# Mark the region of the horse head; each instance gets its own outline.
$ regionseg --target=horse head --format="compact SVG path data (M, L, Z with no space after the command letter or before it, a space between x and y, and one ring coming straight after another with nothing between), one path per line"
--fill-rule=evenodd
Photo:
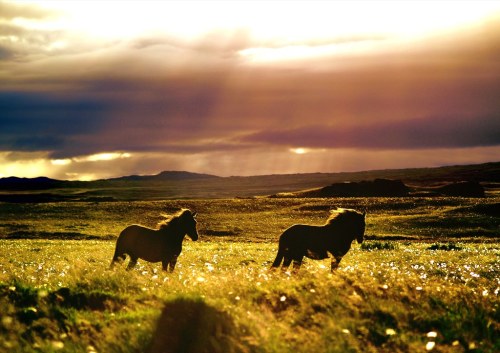
M189 210L185 210L182 215L181 218L186 234L194 241L198 240L199 236L197 230L196 212L192 212Z
M359 244L361 244L363 241L366 224L365 220L366 218L366 210L361 214L359 215L360 221L358 226L356 230L356 239Z

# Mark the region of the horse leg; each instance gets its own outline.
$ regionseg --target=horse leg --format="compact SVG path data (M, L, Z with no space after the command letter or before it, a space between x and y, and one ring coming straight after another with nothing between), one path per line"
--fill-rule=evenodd
M342 256L335 256L332 258L331 265L331 272L333 272L337 269L342 258Z
M112 261L110 265L110 269L113 268L116 262L123 262L126 258L126 254L124 253L119 254L118 250L117 252L116 250L115 253L112 259Z
M167 264L170 273L174 271L178 256L179 255L174 255ZM166 270L165 266L164 269L165 270Z
M299 270L301 266L302 262L302 257L300 260L294 259L293 264L293 273L297 273Z
M285 272L288 268L290 265L292 261L292 258L287 256L285 256L284 259L282 267L282 271Z
M284 257L284 252L280 249L278 249L278 252L276 257L272 265L270 266L273 268L278 268L281 263Z
M130 260L130 261L127 267L127 270L130 270L134 268L137 263L138 259L137 257L132 257L131 255Z

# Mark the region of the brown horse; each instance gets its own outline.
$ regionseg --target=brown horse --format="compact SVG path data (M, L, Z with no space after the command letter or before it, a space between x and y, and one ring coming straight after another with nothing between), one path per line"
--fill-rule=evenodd
M351 246L352 241L356 238L358 243L362 243L365 229L365 217L366 213L360 213L354 210L348 209L338 209L333 212L324 225L320 226L297 224L290 227L281 234L279 241L278 253L274 262L271 268L278 268L283 261L282 269L286 270L292 261L294 262L294 272L300 268L304 256L313 259L324 259L332 255L331 268L333 272L338 266L343 256L347 253Z
M187 209L182 209L176 214L167 218L158 224L160 228L156 230L138 225L132 225L125 228L120 234L117 240L114 254L111 265L112 266L118 261L123 261L129 254L130 260L127 269L133 268L136 264L139 258L151 262L162 262L163 270L173 271L177 262L177 258L181 252L183 239L186 234L195 242L198 238L198 233L196 227L196 214Z

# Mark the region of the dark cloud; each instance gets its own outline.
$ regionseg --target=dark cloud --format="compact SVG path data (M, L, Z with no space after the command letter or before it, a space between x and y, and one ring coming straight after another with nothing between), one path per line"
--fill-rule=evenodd
M75 142L74 138L98 133L108 107L106 103L98 100L84 99L75 96L67 98L60 96L55 97L51 94L15 92L0 92L0 109L2 113L0 117L0 149L5 150L35 151L39 150L48 151L63 150Z
M0 30L25 38L29 48L0 42L0 58L9 63L0 73L3 86L0 90L0 151L47 151L52 158L67 158L109 151L187 155L214 152L221 158L232 153L259 149L260 157L265 149L292 147L408 150L412 149L457 148L500 145L500 109L498 104L500 68L500 27L493 21L471 29L412 43L400 43L387 49L360 54L356 52L272 63L254 63L238 53L243 49L254 47L280 50L290 45L317 47L354 43L392 41L384 36L365 36L324 39L302 43L273 41L258 43L246 31L212 32L200 39L187 41L172 37L156 35L111 44L98 50L86 50L88 42L78 50L68 50L62 55L41 55L21 61L19 55L36 52L59 37L58 33L33 32L13 26L2 26ZM283 157L282 166L289 161ZM120 160L123 165L131 160Z
M294 146L318 148L351 148L384 149L415 149L490 146L500 145L500 116L489 116L487 117L436 117L395 121L385 121L368 125L352 126L342 126L338 127L332 126L309 125L292 129L283 128L278 130L262 131L243 137L242 142L254 142L272 145Z
M16 151L41 151L62 149L66 144L65 137L60 135L56 136L52 135L46 135L44 134L40 136L29 134L31 135L22 135L17 137L11 136L7 138L9 148L10 148Z
M0 119L1 134L13 134L27 132L34 134L44 132L50 132L54 134L64 134L87 133L95 131L101 123L104 114L108 107L106 102L78 97L65 98L60 96L55 97L51 94L14 92L0 92L0 108L2 112Z

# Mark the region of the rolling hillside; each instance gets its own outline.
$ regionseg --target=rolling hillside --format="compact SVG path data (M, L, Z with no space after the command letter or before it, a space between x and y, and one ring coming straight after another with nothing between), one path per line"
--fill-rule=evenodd
M110 179L85 182L77 181L56 180L43 177L30 179L12 177L0 179L0 201L15 202L87 201L140 200L151 200L185 198L224 198L261 196L323 187L336 183L381 179L393 179L400 180L410 186L421 188L437 187L446 183L464 181L478 182L490 188L500 185L500 161L487 164L410 169L381 170L341 173L316 173L277 175L220 177L213 175L176 171L165 171L155 175L140 176L136 175Z

